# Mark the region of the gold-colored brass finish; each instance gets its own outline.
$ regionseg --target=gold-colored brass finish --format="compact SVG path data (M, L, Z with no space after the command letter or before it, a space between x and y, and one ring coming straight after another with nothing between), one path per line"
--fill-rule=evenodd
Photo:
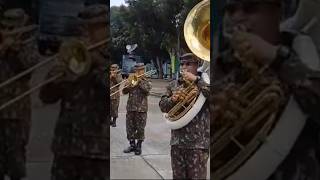
M137 85L140 80L140 79L145 78L145 76L154 74L157 71L155 70L152 70L148 71L144 73L139 75L135 73L129 75L128 79L124 80L117 84L111 87L110 88L111 91L112 89L120 86L123 84L126 84L123 87L116 91L110 94L110 97L116 94L120 91L121 91L125 88L131 86L133 87Z
M210 1L208 0L203 0L194 7L189 13L185 21L184 28L184 34L185 40L190 50L198 57L206 61L210 61Z

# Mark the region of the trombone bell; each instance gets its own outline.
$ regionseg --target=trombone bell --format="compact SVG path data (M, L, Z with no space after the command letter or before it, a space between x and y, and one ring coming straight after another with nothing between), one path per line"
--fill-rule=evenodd
M85 45L81 41L75 40L71 40L63 43L60 49L59 53L61 60L62 60L67 64L70 71L75 74L81 76L87 74L89 70L91 67L92 62L88 51Z
M189 13L185 21L184 28L184 34L185 40L190 50L198 57L206 61L210 61L210 1L208 0L203 0L203 1L197 4Z

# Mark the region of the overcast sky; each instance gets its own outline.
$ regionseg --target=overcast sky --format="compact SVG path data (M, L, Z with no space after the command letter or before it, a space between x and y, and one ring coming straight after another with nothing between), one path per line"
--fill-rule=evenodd
M125 6L125 4L124 0L110 0L110 6L121 6L119 5L124 4Z

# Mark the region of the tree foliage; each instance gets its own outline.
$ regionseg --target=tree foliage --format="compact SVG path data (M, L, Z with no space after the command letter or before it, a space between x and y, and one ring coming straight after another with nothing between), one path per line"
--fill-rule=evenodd
M111 17L110 21L111 25L112 43L112 47L111 49L113 61L119 63L122 54L126 54L125 45L137 43L138 47L135 52L143 57L146 62L150 60L154 62L158 69L160 74L162 72L161 67L163 60L169 60L171 56L176 54L177 50L177 44L178 34L180 34L181 43L184 41L183 34L183 23L188 13L195 4L197 4L200 0L126 0L127 6L111 7Z

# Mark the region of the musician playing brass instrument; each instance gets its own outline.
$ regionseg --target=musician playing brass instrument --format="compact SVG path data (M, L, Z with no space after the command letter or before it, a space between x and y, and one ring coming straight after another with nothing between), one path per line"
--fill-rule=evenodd
M150 82L143 76L145 67L143 63L139 63L134 66L135 74L129 76L128 81L124 86L128 86L123 89L123 94L129 94L129 96L126 109L127 109L126 122L127 139L129 140L130 146L124 150L124 154L125 153L135 152L135 155L140 155L142 151L141 149L142 143L145 138L145 134L144 132L146 124L148 107L148 96L150 91L152 87Z
M301 111L306 122L301 132L287 156L281 152L275 152L285 159L276 168L273 162L282 158L273 159L271 169L277 169L267 174L264 172L271 168L265 167L270 164L269 158L265 158L258 164L263 164L258 171L264 173L259 173L259 176L266 175L263 177L257 177L252 179L265 179L290 180L294 179L298 180L307 179L312 180L319 179L320 172L319 159L320 128L319 123L320 117L319 113L320 97L320 72L309 67L297 54L292 45L296 34L291 33L281 33L279 28L281 16L281 0L227 0L226 4L224 17L229 19L229 28L231 49L227 49L214 61L213 92L214 111L212 113L213 117L214 133L227 126L231 126L246 120L244 117L249 115L247 109L235 108L234 104L248 103L248 107L257 108L261 110L251 117L250 123L255 122L263 113L268 112L274 114L275 123L281 119L283 114L290 114L288 121L292 123L296 113ZM223 176L219 176L232 168L232 165L225 162L220 163L221 157L225 155L224 157L231 156L226 152L221 151L219 155L214 155L218 149L222 149L220 145L217 149L214 143L223 138L212 138L213 143L212 148L213 165L211 174L218 179L225 179L227 173ZM242 93L251 94L261 94L272 87L275 91L268 94L271 95L277 94L277 98L268 105L268 102L271 98L258 106L241 100L243 96L237 94ZM250 127L242 132L246 133L257 130L258 129ZM291 124L287 124L287 131L291 131ZM249 149L242 145L242 152ZM254 86L252 88L247 88L248 83ZM262 96L253 101L260 100L266 96ZM233 116L226 116L233 110ZM239 138L233 141L239 144ZM246 92L239 91L246 88ZM253 84L249 82L258 82ZM281 133L286 134L283 130ZM293 106L296 107L293 111ZM264 154L269 152L264 151ZM245 155L242 153L241 157Z
M18 180L26 176L26 149L29 139L29 134L31 127L31 100L30 96L27 96L17 102L5 108L0 111L0 180L5 179L6 174L12 180ZM0 82L2 83L34 65L39 61L39 54L32 48L34 44L29 44L21 45L21 38L9 38L4 35L0 41L0 64L1 68L0 75ZM26 20L28 15L21 9L10 9L4 12L1 22L2 29L6 30L6 32L11 32L25 26ZM1 105L9 101L13 98L29 89L30 88L29 84L31 76L29 75L18 80L11 84L0 89L0 103Z
M210 134L210 129L209 106L208 102L205 102L200 111L191 121L191 122L182 128L171 131L171 162L173 173L173 179L206 179L207 171L207 162L209 154ZM205 97L209 97L209 86L201 77L201 72L197 72L199 60L193 53L188 53L181 56L180 60L181 62L182 76L179 80L171 82L167 88L167 93L160 99L159 105L162 112L169 112L171 108L181 100L186 98L189 95L183 93L183 89L190 85L194 86L195 90L202 92ZM177 82L178 86L174 86Z
M110 124L112 127L116 127L116 120L118 117L118 111L120 99L120 93L119 89L120 85L115 87L110 90L110 93L115 93L113 92L119 91L119 92L111 96L111 105L110 109L111 113L111 120ZM122 81L122 76L121 76L119 68L117 64L112 64L110 68L110 87L112 87L118 84Z

